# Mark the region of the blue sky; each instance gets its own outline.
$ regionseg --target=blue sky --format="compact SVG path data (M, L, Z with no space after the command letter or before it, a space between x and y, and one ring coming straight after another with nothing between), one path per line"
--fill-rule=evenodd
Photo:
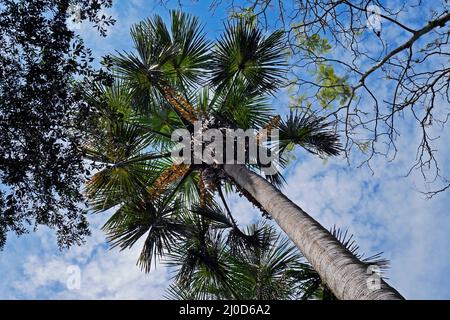
M397 141L399 152L394 162L388 162L383 158L375 158L372 164L374 175L365 167L357 168L357 158L349 167L343 158L331 159L325 162L301 151L296 152L296 158L286 172L287 186L284 191L288 196L327 228L336 225L353 233L362 250L369 255L383 250L385 257L391 259L391 267L387 273L388 281L408 299L450 299L450 218L450 192L442 194L428 201L418 190L423 188L423 179L415 171L410 177L404 177L415 158L416 147L420 137L414 122L406 116L399 126L400 136ZM86 245L61 252L57 249L54 235L44 228L18 239L11 235L4 251L0 253L0 299L158 299L163 297L165 289L170 282L171 273L161 265L149 274L142 273L135 265L141 247L139 242L133 249L123 252L109 249L103 233L99 229L110 213L90 216L93 234L87 241ZM123 49L127 50L132 46L128 31L131 25L150 15L157 13L167 16L167 11L153 1L141 0L118 1L110 11L119 20L106 39L101 39L87 26L82 27L81 32L97 56ZM217 37L226 16L220 9L213 17L207 10L207 1L199 1L183 7L184 10L200 16L210 39ZM229 199L242 225L256 220L260 215L249 203L236 196ZM436 129L435 134L442 137L436 142L443 173L450 172L450 147L444 129ZM71 290L67 288L72 265L80 269L80 289ZM279 96L278 103L282 106L288 99ZM386 89L380 85L377 92L382 96Z

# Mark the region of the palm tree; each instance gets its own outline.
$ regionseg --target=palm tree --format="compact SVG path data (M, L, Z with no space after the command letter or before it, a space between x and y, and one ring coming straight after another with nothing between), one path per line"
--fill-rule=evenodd
M230 129L279 130L279 141L265 143L264 147L272 151L275 145L279 148L279 166L285 166L287 152L295 145L322 157L338 155L341 149L338 138L332 129L333 124L312 112L291 113L284 119L275 114L270 102L277 90L284 82L286 52L282 32L277 31L267 35L245 21L236 21L225 25L225 33L213 44L208 41L197 18L180 12L172 11L170 28L159 15L133 26L131 33L136 53L119 53L111 58L116 81L111 87L93 86L88 94L91 103L97 105L100 115L96 137L86 144L86 157L102 167L87 184L86 191L94 211L104 211L113 207L118 209L105 226L112 242L123 249L132 246L140 237L147 236L139 261L144 270L149 271L154 257L172 253L177 242L193 231L182 221L197 207L216 206L217 200L222 202L237 234L245 239L226 203L226 195L231 192L237 192L248 199L268 217L272 218L300 250L334 295L340 299L403 299L399 293L382 280L378 290L366 285L371 279L364 264L334 236L280 191L284 181L280 171L270 175L263 174L263 163L228 164L210 163L203 159L198 163L180 163L170 156L176 143L170 137L176 129L186 128L194 136L195 121L202 121L204 128L215 128L222 132ZM215 270L220 272L221 265L215 265ZM203 250L199 257L208 256ZM209 242L218 240L202 239Z

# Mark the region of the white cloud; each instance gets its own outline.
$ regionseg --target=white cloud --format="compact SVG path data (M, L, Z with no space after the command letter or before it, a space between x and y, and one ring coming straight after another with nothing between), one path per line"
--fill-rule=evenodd
M15 275L5 276L3 280L8 283L9 291L1 290L0 298L7 299L13 299L19 297L27 299L161 299L170 282L171 275L168 269L159 264L149 275L142 272L136 265L136 261L143 243L143 239L137 243L132 249L123 251L109 249L105 242L105 237L100 228L100 221L105 219L106 215L92 217L93 222L92 227L93 234L84 246L71 248L70 250L58 253L53 235L47 230L34 235L30 235L33 241L39 244L35 247L21 252L24 256L21 264L17 263L13 266L18 269ZM72 265L80 269L80 290L70 290L67 285L73 273L69 272ZM11 247L8 243L5 254L15 254L10 251ZM5 266L0 265L0 269L6 269Z

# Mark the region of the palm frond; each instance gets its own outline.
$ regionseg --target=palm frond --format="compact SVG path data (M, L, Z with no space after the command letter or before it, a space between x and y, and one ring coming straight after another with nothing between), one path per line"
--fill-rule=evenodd
M242 20L226 24L224 34L218 42L213 51L213 56L211 66L212 72L210 82L213 86L221 88L231 87L236 79L241 78L244 82L248 92L257 91L268 93L272 92L282 84L282 80L285 70L285 64L283 60L284 54L284 40L282 31L277 31L265 37L258 28Z
M103 137L93 141L88 145L86 145L84 150L87 158L94 162L102 164L102 169L89 179L85 187L86 193L94 210L101 211L108 209L120 203L129 197L145 189L146 184L151 178L155 160L156 161L170 155L145 151L149 144L151 137L147 132L136 126L131 124L120 122L114 122L107 125Z
M199 291L207 291L207 288L217 288L226 286L229 277L227 271L228 267L224 259L226 252L225 240L221 231L211 229L208 222L195 216L190 216L183 222L190 227L191 232L187 238L177 242L177 246L171 252L166 255L166 264L176 270L176 281L182 285L191 284L198 288Z
M337 134L332 130L333 122L327 122L325 118L306 112L302 112L300 113L291 111L290 115L282 121L279 127L280 141L280 151L282 154L291 143L299 145L311 153L323 156L336 156L341 152L342 148Z
M115 71L130 84L133 90L134 105L141 110L150 110L160 98L164 87L178 88L185 89L199 82L208 66L210 45L207 41L197 18L185 13L177 11L171 11L171 24L169 28L160 16L156 15L132 26L131 34L135 47L136 53L130 52L117 53L112 59Z
M232 228L234 225L230 219L221 209L217 204L210 203L206 206L196 205L190 210L194 213L204 218L209 220L214 228Z
M206 290L198 290L193 286L189 284L184 285L180 283L175 281L176 282L172 283L166 291L165 298L169 300L205 300L216 299L217 297L211 294Z
M242 79L237 79L232 87L226 92L221 93L217 98L215 102L214 109L222 115L222 117L229 119L233 124L242 129L258 128L266 124L273 115L272 107L270 105L267 96L255 91L249 91Z
M252 225L250 228L254 230L260 230L260 236L264 245L259 247L254 248L246 247L245 251L238 255L230 254L229 261L232 275L239 288L238 292L242 294L244 299L262 299L266 300L283 299L291 299L297 297L298 289L294 278L289 275L289 271L301 268L301 262L303 258L294 245L286 238L279 236L273 227L268 226L264 225Z
M198 18L179 11L171 11L171 32L173 45L178 46L178 52L164 67L165 72L173 73L177 76L175 80L180 82L184 88L200 82L205 75L205 71L209 68L210 52L210 44L206 39L203 29L199 22Z
M118 246L122 250L130 248L142 237L147 234L142 250L137 263L145 272L149 272L154 258L158 258L162 256L164 252L170 251L177 239L186 232L186 228L178 219L177 213L180 208L179 203L173 202L169 205L162 206L161 203L150 201L144 193L142 196L125 204L115 212L102 228L107 233L108 241L111 242L113 248Z
M228 233L227 243L230 249L230 253L234 255L246 255L249 251L256 250L260 250L267 246L269 242L266 236L266 227L263 223L261 226L253 225L247 228L243 231L237 226L233 226Z

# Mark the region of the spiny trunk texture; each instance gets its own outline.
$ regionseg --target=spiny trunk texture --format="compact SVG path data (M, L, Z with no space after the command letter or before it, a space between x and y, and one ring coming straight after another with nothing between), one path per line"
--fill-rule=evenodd
M268 182L242 165L225 165L224 168L228 175L257 201L261 204L296 245L338 299L355 300L365 299L370 300L399 300L404 299L396 290L380 279L380 285L377 289L373 289L373 275L368 270L368 266L358 259L347 249L327 230Z

